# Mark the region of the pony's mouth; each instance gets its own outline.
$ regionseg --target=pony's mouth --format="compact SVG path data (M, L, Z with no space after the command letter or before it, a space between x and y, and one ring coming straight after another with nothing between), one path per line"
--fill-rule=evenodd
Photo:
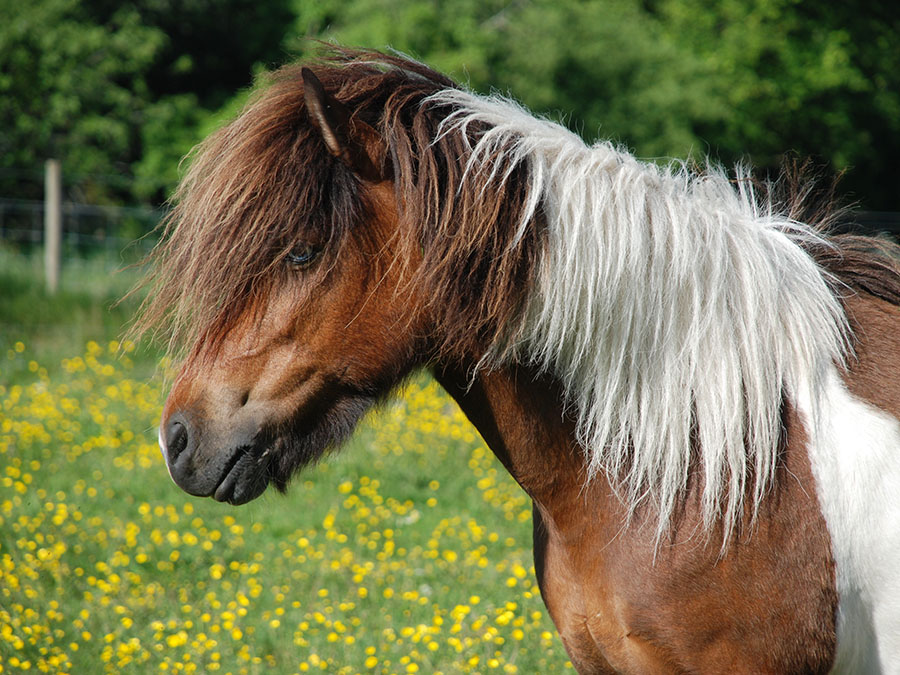
M273 474L274 464L272 459L279 444L278 439L263 439L258 436L249 443L236 446L227 457L221 452L218 460L198 461L196 449L193 453L184 450L184 441L179 442L176 434L176 442L162 453L170 459L174 453L174 459L166 462L170 475L175 483L190 495L201 497L211 497L218 501L238 505L244 504L260 496L272 481L279 486L279 479Z
M289 423L265 426L250 420L231 422L231 432L216 434L214 424L202 425L186 413L175 412L160 427L160 445L170 476L179 487L189 494L235 505L242 505L258 497L272 484L281 493L285 492L292 477L302 468L315 462L329 450L338 447L350 434L358 421L373 402L370 397L356 396L330 401L327 409L315 408L317 415L312 419L306 414L298 415Z
M237 449L232 457L226 465L220 480L211 495L215 500L236 505L244 504L261 495L267 487L270 479L267 460L268 451L260 453L253 448L244 446Z

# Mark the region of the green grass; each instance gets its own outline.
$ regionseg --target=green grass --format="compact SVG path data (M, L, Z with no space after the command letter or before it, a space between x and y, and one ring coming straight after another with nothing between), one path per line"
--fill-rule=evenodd
M23 253L0 244L0 345L10 346L20 341L29 345L29 350L52 367L62 359L80 352L89 340L104 342L121 337L127 323L137 307L137 299L121 301L138 279L139 269L120 257L101 255L88 259L78 258L67 259L62 267L59 288L55 294L48 294L45 286L43 260L38 253ZM152 355L142 352L142 361L152 360ZM6 371L7 379L16 374Z
M157 364L152 354L120 353L116 341L132 308L108 306L134 280L108 276L108 261L98 260L63 273L64 290L52 299L42 294L37 263L3 252L0 262L0 504L0 668L1 672L102 673L555 673L570 668L538 594L531 565L531 506L450 400L426 377L412 383L402 396L368 419L344 451L298 476L286 495L270 494L239 508L185 495L169 480L154 437L164 393L151 375Z

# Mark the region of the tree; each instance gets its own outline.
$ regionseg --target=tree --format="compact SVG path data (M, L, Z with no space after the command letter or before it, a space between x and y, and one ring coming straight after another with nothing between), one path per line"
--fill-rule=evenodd
M720 114L694 123L697 134L709 140L712 153L729 162L748 155L756 165L774 168L786 151L821 160L835 173L847 171L842 187L869 209L900 209L897 197L900 173L896 159L900 146L900 12L896 3L867 0L861 3L805 3L792 0L727 0L713 4L692 0L662 0L654 6L670 38L689 48L707 65L709 81Z
M2 0L0 6L0 167L38 170L46 158L58 156L69 174L111 174L124 170L137 155L135 132L146 104L147 88L143 74L165 40L160 31L143 25L133 8L125 6L110 15L103 24L89 21L80 0L42 0L30 3ZM33 198L34 183L22 182L19 175L6 172L0 175L1 193ZM105 201L113 197L115 190L101 182L87 183L85 199Z
M113 0L0 0L0 169L0 194L36 198L40 181L21 181L22 171L37 173L47 156L61 157L67 177L77 177L82 199L99 202L143 200L161 202L176 181L179 159L200 139L207 120L241 88L250 86L259 64L276 65L285 59L282 43L293 17L286 0L270 0L262 5L251 0L137 0L128 4Z
M423 0L328 0L322 3L299 2L296 36L314 35L353 45L396 48L420 58L482 92L500 87L539 113L565 116L565 122L591 140L598 135L614 138L644 157L680 157L708 154L728 165L747 158L763 170L775 170L786 151L818 159L836 173L847 170L844 186L867 208L898 209L896 157L900 147L900 12L892 2L872 0L854 4L806 3L795 0L725 0L715 3L687 0L521 0L515 2Z
M590 140L598 134L615 137L647 156L689 152L699 142L687 121L705 118L709 109L702 62L667 37L657 19L644 11L638 0L612 0L605 2L583 2L576 0L535 0L512 2L467 0L452 3L439 0L333 0L300 17L306 31L344 44L396 48L426 62L482 93L499 88L538 112L560 117ZM299 52L307 46L294 42Z
M316 51L315 37L358 46L398 49L424 61L478 91L507 91L537 112L559 118L590 141L599 136L614 139L646 159L710 155L728 165L746 157L764 169L774 169L785 151L818 158L836 172L848 170L844 185L868 208L899 209L897 157L900 141L900 11L888 0L863 0L864 4L806 3L795 0L547 0L182 0L30 0L0 0L0 195L34 196L9 168L38 172L45 157L61 156L67 175L94 176L81 182L85 198L103 201L162 201L177 180L179 160L218 121L238 110L257 71Z

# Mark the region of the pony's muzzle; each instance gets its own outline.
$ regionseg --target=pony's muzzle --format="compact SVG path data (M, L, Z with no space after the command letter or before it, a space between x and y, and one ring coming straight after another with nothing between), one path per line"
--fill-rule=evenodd
M240 504L252 500L264 491L270 479L268 472L268 461L256 424L233 430L221 437L214 434L204 433L200 426L191 422L184 413L177 411L163 421L160 431L160 445L171 479L188 494L204 497L210 496L219 501Z

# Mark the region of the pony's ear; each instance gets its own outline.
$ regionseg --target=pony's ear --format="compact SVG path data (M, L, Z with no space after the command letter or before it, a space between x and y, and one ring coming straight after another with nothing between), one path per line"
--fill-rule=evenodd
M301 72L304 84L304 98L310 121L318 130L329 152L341 160L364 179L376 182L383 180L385 176L381 168L384 144L376 130L361 120L354 120L348 107L326 92L324 86L312 70L304 67Z

